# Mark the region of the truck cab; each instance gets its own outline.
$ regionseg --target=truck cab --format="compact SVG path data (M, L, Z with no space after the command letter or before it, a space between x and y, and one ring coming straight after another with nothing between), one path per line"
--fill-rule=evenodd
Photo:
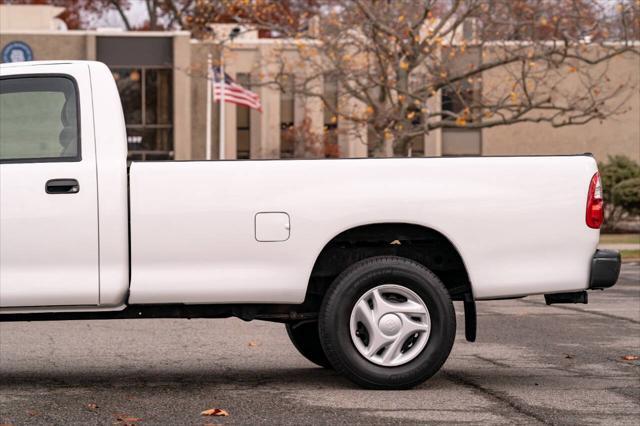
M2 308L73 306L93 306L122 304L128 287L128 232L126 148L123 116L116 87L106 65L88 62L32 62L2 65L2 86L0 124L0 194L2 231L0 235L0 304ZM95 120L96 115L106 118Z

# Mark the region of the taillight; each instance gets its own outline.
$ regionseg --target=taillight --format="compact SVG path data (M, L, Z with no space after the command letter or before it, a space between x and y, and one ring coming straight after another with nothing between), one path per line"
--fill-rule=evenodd
M592 178L589 187L586 212L586 223L590 228L599 229L602 224L604 217L602 189L602 186L599 172L596 172Z

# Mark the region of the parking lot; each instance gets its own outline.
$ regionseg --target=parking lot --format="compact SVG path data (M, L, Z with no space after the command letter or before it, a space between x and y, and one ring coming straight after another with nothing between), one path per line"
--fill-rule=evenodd
M464 341L463 316L458 314L458 338L450 358L439 374L418 388L408 391L364 391L330 371L317 368L298 355L289 341L282 325L262 322L245 323L240 320L150 320L11 323L0 324L0 424L283 424L340 423L344 424L429 423L458 423L635 424L640 415L640 361L622 359L629 355L640 355L640 264L624 264L621 281L611 290L590 293L590 304L545 306L542 296L510 301L483 302L478 304L479 339L473 344ZM229 417L201 417L201 411L216 407L228 411Z

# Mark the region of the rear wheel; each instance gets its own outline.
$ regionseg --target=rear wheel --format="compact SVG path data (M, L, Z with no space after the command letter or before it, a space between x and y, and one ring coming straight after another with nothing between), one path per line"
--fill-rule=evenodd
M324 368L331 368L331 365L326 356L320 342L317 321L304 321L302 322L286 324L286 330L291 341L300 354L310 361Z
M437 372L447 359L454 341L456 325L454 308L446 288L434 274L422 265L409 259L398 257L374 257L356 263L343 272L334 282L326 294L320 311L319 322L320 340L328 359L337 371L361 386L378 389L398 389L409 388L421 383Z

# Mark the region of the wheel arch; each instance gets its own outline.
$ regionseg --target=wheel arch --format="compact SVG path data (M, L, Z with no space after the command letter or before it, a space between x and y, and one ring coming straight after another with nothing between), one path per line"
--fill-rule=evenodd
M447 288L453 300L463 300L466 294L473 294L472 287L467 268L461 253L450 237L440 230L421 224L405 222L373 222L349 227L340 231L327 241L316 256L309 278L305 299L309 303L315 299L318 304L326 290L336 276L350 265L364 258L383 255L393 255L410 258L420 263L437 275Z

